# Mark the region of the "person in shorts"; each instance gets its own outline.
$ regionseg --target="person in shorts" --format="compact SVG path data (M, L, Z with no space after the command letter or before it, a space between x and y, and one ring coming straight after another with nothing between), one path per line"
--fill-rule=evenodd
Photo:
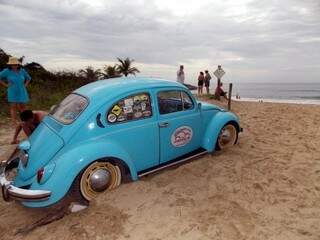
M210 85L211 75L210 75L208 70L205 70L204 81L204 82L206 89L207 94L209 94L209 89Z
M202 72L200 72L198 78L198 95L204 94L203 93L203 86L205 78L204 77L204 73Z

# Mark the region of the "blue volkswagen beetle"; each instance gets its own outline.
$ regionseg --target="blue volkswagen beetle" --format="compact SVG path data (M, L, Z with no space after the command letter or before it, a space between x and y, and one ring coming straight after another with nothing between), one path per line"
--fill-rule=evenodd
M238 117L232 113L214 105L197 101L186 87L179 83L165 80L146 78L120 78L112 80L104 80L91 83L76 90L52 109L50 113L37 128L28 140L23 141L19 146L20 150L16 176L11 180L7 179L6 169L10 161L2 163L0 180L3 198L7 201L13 199L21 201L27 207L45 207L57 203L70 194L77 193L84 201L89 202L100 194L115 188L127 180L136 180L145 175L165 168L218 149L224 149L233 145L237 142L238 134L241 130Z

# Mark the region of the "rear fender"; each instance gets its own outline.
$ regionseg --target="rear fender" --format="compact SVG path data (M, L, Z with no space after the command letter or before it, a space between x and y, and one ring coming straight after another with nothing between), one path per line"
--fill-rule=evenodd
M215 150L216 143L220 132L223 127L224 126L228 123L231 122L235 124L238 131L239 133L240 126L238 117L234 114L230 112L226 112L222 111L216 114L212 119L208 125L205 131L204 137L202 143L202 147L208 151L209 152L214 152Z
M118 144L110 141L104 141L102 142L92 142L85 144L83 143L66 151L58 155L55 160L55 168L51 176L44 184L40 185L35 182L32 185L31 189L40 189L53 191L49 200L42 202L24 202L23 204L29 207L42 207L54 204L65 196L72 184L74 180L81 171L94 161L105 158L121 159L128 167L133 181L138 179L137 172L132 160L129 155L125 150L125 149Z

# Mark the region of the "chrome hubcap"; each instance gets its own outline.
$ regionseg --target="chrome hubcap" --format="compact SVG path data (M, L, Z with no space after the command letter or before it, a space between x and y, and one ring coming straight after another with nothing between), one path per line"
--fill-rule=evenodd
M97 169L90 177L89 182L90 186L94 191L98 192L102 192L107 189L110 181L110 173L105 169Z
M221 140L226 143L230 141L231 139L231 134L229 130L227 129L223 129L221 135Z
M93 162L83 173L80 182L80 190L83 197L89 201L96 197L103 192L115 188L121 184L121 172L119 167L108 162Z
M223 148L231 146L235 143L237 135L237 132L234 126L232 125L227 125L222 129L218 140L220 148Z

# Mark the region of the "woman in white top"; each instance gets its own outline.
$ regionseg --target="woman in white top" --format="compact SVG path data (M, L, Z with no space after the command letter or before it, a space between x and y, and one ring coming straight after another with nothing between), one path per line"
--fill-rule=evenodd
M185 66L181 65L179 70L177 72L177 81L183 84L185 79L184 71L184 67Z

